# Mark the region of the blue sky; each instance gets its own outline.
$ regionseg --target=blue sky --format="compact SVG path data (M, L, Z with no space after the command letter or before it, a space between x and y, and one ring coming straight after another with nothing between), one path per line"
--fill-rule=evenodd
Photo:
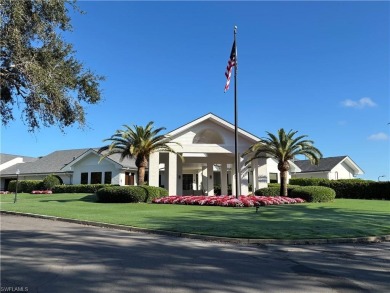
M20 119L1 129L1 152L31 156L43 156L55 150L103 146L102 140L109 137L124 124L144 125L151 120L159 127L167 127L167 132L210 112L234 123L233 89L224 94L225 78L224 74L233 39L233 26L238 25L237 41L238 53L238 115L240 127L260 137L265 137L266 131L275 132L280 128L293 129L309 136L326 157L348 155L366 172L362 178L376 180L381 175L386 175L385 180L390 179L390 150L389 146L390 124L390 87L390 2L250 2L111 2L85 1L78 4L87 14L71 12L73 32L64 34L65 39L74 44L77 58L96 73L107 77L102 86L104 99L99 105L86 105L88 127L82 130L75 126L67 129L63 135L58 128L44 128L33 134L28 132L26 127Z

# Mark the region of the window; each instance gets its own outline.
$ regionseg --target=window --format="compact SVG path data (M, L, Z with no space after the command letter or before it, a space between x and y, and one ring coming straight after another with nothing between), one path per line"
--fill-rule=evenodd
M81 179L80 183L83 184L88 184L88 173L81 173Z
M278 174L276 173L269 173L270 184L271 183L278 183Z
M101 184L102 182L102 173L100 172L91 172L91 184Z
M104 179L104 183L107 184L111 184L112 176L112 172L105 172Z

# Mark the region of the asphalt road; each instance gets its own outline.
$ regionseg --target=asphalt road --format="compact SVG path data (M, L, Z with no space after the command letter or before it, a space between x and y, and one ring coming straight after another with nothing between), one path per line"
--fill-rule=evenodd
M2 214L1 219L1 292L144 292L284 292L390 292L390 242L370 244L286 245L256 245L250 246L222 243L116 230L34 218L8 215Z

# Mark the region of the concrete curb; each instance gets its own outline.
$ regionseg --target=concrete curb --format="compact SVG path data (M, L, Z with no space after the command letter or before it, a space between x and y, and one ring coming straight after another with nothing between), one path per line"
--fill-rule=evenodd
M292 245L315 244L327 244L350 243L369 243L386 241L390 241L390 235L378 236L372 236L352 238L341 238L319 239L298 239L294 240L274 239L261 239L239 238L234 238L202 235L178 232L159 230L155 230L122 225L113 224L72 219L50 216L29 213L25 213L9 211L0 211L0 214L4 214L37 218L78 224L83 225L106 228L128 231L168 236L179 237L215 242L220 242L251 245L256 244L275 244Z

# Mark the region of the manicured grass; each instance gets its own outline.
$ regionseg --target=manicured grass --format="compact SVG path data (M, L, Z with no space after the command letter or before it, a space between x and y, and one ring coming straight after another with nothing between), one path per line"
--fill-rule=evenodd
M171 231L228 237L287 239L356 237L390 235L390 201L338 199L331 203L310 203L290 205L266 206L260 208L259 213L255 213L255 208L240 208L182 205L148 204L143 203L135 204L112 204L95 202L95 195L87 194L64 194L42 195L18 194L18 200L16 204L13 203L14 194L0 195L1 210L31 213L108 223Z

